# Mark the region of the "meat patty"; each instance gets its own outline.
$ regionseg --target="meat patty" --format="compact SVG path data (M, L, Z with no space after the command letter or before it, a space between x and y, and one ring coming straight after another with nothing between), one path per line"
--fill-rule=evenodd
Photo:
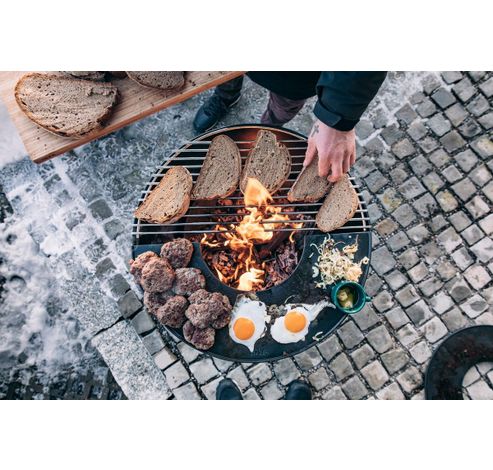
M209 327L202 329L197 328L188 320L183 327L183 333L186 340L198 349L203 350L209 349L213 346L215 338L215 331L213 328Z
M231 317L231 312L227 311L215 319L211 324L212 327L216 329L220 329L225 327L230 323Z
M144 292L144 304L147 309L150 313L155 314L159 307L164 306L169 299L174 295L171 291L164 292Z
M141 280L142 270L147 263L152 259L158 259L158 255L152 251L148 251L141 254L135 259L130 261L130 272L134 277L135 281L139 284L141 284Z
M181 296L173 296L164 305L159 307L156 312L156 317L163 325L168 326L174 328L178 328L182 326L186 321L185 312L188 306L188 302L185 297Z
M189 295L205 287L205 278L202 274L200 270L196 268L178 268L175 272L175 279L173 287L174 292L179 295Z
M218 293L209 293L202 288L191 295L189 298L190 305L185 313L187 317L196 328L205 328L210 326L220 317L231 312L231 306L227 297ZM217 323L220 324L224 323L225 318L223 318Z
M162 246L160 254L163 258L167 259L170 264L174 269L187 267L191 259L193 252L193 246L192 242L187 239L183 238L179 238L166 243Z
M141 277L141 285L144 290L150 292L164 292L172 288L175 277L175 272L166 260L158 257L151 259L143 266Z

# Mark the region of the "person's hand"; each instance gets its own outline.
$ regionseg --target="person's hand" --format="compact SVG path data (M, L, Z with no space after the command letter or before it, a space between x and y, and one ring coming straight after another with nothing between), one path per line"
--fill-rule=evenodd
M308 145L303 165L307 167L318 153L318 161L319 175L322 177L328 177L329 182L336 182L346 173L355 162L356 157L355 134L354 130L345 132L334 129L328 126L318 119L314 124L308 140Z

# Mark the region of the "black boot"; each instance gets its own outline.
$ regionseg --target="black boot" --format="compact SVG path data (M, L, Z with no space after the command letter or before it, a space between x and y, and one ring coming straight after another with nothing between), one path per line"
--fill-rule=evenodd
M218 385L216 391L216 400L243 400L242 396L240 391L233 381L229 379L223 379Z
M196 132L198 133L202 133L210 129L216 125L218 121L226 115L230 108L236 104L239 100L241 95L241 90L243 81L243 77L239 77L217 87L212 95L198 111L194 119L193 125Z
M312 400L312 395L310 387L305 383L301 381L296 380L291 383L286 394L285 399L288 400Z

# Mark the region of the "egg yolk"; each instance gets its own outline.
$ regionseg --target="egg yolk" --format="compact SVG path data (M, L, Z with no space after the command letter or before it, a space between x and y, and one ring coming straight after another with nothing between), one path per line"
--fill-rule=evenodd
M254 323L250 319L241 317L236 320L233 326L233 330L237 338L241 340L246 340L252 337L254 333L255 329Z
M306 325L306 320L305 316L297 311L294 310L287 313L284 320L285 326L288 331L295 333L302 331Z

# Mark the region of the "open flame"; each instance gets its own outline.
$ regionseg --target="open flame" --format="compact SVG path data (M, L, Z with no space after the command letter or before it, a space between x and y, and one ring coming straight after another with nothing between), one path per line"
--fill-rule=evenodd
M237 254L236 264L233 274L226 276L215 266L216 272L220 280L225 283L244 291L258 290L264 283L265 274L264 265L258 258L255 246L267 243L273 238L275 229L279 221L289 220L289 215L281 214L282 208L271 205L273 198L267 189L256 178L249 178L244 194L244 200L246 212L241 222L237 225L230 225L226 227L222 225L216 225L215 230L221 231L222 242L211 242L206 233L201 241L202 245L213 247L227 247ZM303 224L297 223L292 223L291 228L298 228ZM293 241L294 231L290 236L290 241Z

